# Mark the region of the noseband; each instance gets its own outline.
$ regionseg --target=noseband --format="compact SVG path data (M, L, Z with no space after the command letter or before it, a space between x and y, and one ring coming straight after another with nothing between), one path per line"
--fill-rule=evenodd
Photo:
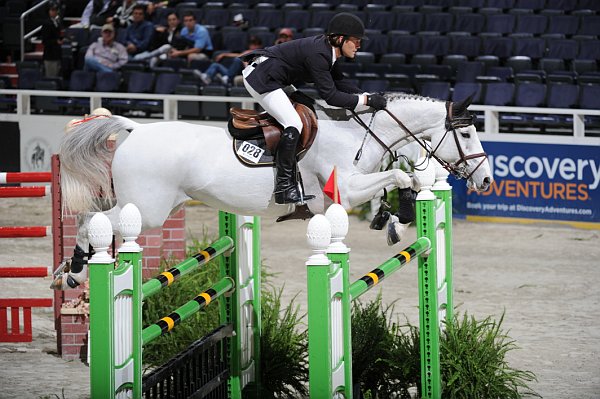
M446 130L442 138L436 147L432 150L428 147L424 141L420 139L414 134L392 113L386 107L384 111L405 131L427 152L428 156L432 157L438 161L448 172L459 178L469 179L487 158L487 154L483 152L469 155L465 155L460 143L456 129L467 127L473 124L473 117L453 118L453 103L447 100L446 105L447 114L445 124ZM450 163L440 158L436 152L450 131L452 132L459 155L459 159L455 163ZM393 159L397 159L391 149L397 142L388 147L355 113L355 118L367 131L385 150L391 154ZM475 158L482 158L478 165L468 174L466 173L467 161Z

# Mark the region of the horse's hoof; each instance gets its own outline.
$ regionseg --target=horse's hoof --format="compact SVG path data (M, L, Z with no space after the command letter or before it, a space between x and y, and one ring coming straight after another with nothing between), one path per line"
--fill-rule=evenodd
M79 273L74 273L70 272L70 268L71 264L70 259L66 259L66 260L62 262L53 274L54 279L50 286L51 289L60 291L73 289L77 287L87 279L87 271L85 268Z
M400 223L395 215L390 216L390 221L388 225L387 236L387 242L389 246L391 246L401 241L402 238L409 225L408 223L406 224Z

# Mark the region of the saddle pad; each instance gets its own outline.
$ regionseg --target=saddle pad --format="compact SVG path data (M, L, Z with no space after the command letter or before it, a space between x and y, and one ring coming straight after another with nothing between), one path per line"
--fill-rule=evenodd
M274 167L274 154L266 148L265 138L253 138L241 139L233 138L233 152L241 163L250 167Z

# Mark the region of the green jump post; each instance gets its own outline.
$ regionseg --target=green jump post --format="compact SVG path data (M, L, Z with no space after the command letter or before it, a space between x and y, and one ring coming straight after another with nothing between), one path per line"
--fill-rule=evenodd
M90 261L90 338L90 357L91 395L93 399L108 399L130 395L134 398L142 398L142 349L144 344L169 331L176 325L218 298L225 296L226 300L221 300L221 323L232 323L236 332L230 340L235 351L229 351L231 370L229 382L229 398L241 398L241 389L250 382L258 382L259 366L258 350L260 342L260 218L243 217L220 212L221 230L222 237L195 255L142 285L141 248L134 242L141 230L141 217L136 207L129 204L121 210L119 228L125 242L119 250L119 266L114 269L114 260L107 253L112 237L112 227L107 217L102 214L95 215L90 223L90 242L98 250ZM219 255L221 260L221 280L153 325L142 330L142 300L170 285L179 278L205 264Z

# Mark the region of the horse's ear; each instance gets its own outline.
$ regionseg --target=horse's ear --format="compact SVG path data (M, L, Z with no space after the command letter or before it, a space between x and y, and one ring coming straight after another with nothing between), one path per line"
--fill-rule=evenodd
M454 104L454 112L457 116L458 115L462 113L467 110L467 109L471 104L475 94L476 93L472 93L471 95L464 100Z

